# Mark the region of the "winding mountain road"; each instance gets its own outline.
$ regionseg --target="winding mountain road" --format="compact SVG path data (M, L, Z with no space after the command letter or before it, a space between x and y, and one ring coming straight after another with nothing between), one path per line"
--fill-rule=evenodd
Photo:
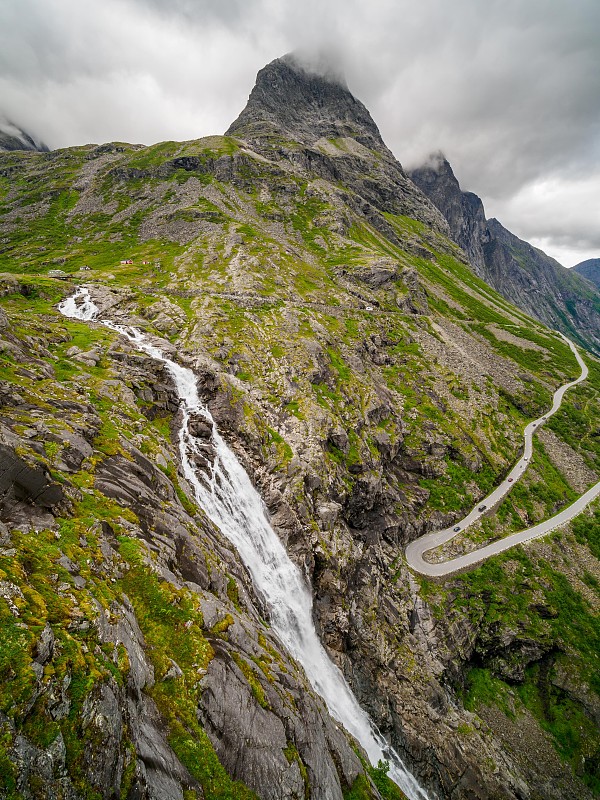
M409 544L406 548L405 553L408 564L414 571L430 577L445 576L465 569L481 562L514 546L545 535L568 522L584 510L587 505L600 495L600 482L597 483L572 504L554 516L534 526L507 536L466 554L441 563L431 563L422 558L425 553L449 541L482 517L485 512L498 504L523 475L533 453L533 434L547 419L560 409L565 392L587 378L589 370L573 343L565 336L560 334L572 350L581 369L581 375L577 379L562 386L554 393L552 408L542 417L529 423L524 430L524 453L501 484L486 497L478 502L476 507L463 519L454 523L451 527L426 534Z

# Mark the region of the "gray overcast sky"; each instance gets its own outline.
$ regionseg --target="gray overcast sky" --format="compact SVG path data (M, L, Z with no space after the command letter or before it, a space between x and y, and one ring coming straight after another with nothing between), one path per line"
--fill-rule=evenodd
M600 0L331 0L126 0L0 0L0 112L53 147L116 140L150 143L167 139L187 139L224 131L244 105L259 68L291 49L329 47L345 70L350 90L367 105L390 147L405 166L415 165L433 150L444 150L463 187L482 196L488 214L569 266L585 258L600 257Z

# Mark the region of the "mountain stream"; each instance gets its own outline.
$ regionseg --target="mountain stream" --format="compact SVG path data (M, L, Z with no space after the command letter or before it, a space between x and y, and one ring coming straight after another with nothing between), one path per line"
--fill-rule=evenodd
M284 547L269 522L263 502L235 455L220 435L210 413L198 395L196 377L192 371L168 358L137 329L98 318L99 310L93 301L87 288L82 287L57 307L64 316L88 322L99 322L126 337L149 356L164 363L175 384L181 403L182 421L179 433L179 448L184 475L194 491L197 501L212 521L235 546L268 608L272 628L292 656L301 664L315 691L324 699L330 712L362 745L373 765L384 759L390 763L389 775L411 800L428 800L428 796L404 765L400 757L384 738L359 704L339 669L331 661L319 639L312 618L312 595L299 570L289 558ZM194 466L194 457L198 452L199 441L189 433L188 424L192 415L202 415L212 426L212 443L216 452L211 479L205 483L199 477Z

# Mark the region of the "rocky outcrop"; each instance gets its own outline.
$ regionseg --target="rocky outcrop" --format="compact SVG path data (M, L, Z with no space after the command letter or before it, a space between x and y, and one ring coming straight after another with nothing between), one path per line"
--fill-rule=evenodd
M412 170L408 174L411 179L435 205L441 212L448 223L452 237L466 253L477 274L485 280L485 265L484 244L488 242L490 237L482 201L474 193L462 191L449 163L442 154L431 155L429 164Z

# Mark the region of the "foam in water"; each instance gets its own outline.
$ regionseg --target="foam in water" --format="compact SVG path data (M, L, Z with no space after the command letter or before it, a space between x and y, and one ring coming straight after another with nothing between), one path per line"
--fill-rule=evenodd
M268 520L263 502L237 458L220 435L210 413L198 396L195 373L165 356L160 349L149 343L141 332L135 328L118 325L108 320L97 320L125 336L144 352L165 364L173 379L180 398L183 417L179 435L179 447L184 474L194 491L198 502L213 522L236 547L269 609L271 626L292 656L302 665L313 687L325 701L331 713L362 745L374 766L381 760L390 761L389 775L411 800L427 800L428 796L405 767L401 759L380 733L356 699L340 671L329 658L317 635L312 619L312 596L299 570L290 559ZM212 441L216 454L210 477L200 476L194 465L194 456L202 456L199 442L189 431L190 417L201 415L212 427ZM58 308L64 315L86 321L94 320L99 312L86 288L79 288L75 294L61 303Z

